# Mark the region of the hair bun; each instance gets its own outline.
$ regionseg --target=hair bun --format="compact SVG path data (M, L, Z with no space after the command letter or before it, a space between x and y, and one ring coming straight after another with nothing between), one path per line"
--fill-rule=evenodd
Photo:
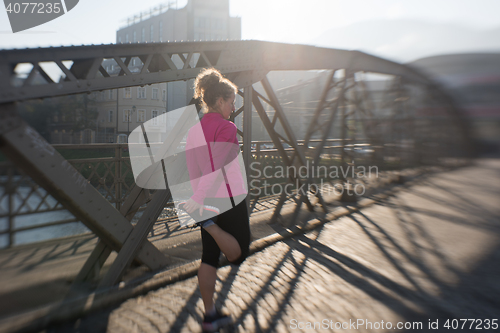
M194 87L194 98L199 99L204 107L214 105L217 98L222 97L225 99L229 98L231 94L236 94L237 88L232 82L225 78L223 76L216 68L209 68L201 71L195 80Z
M197 77L195 83L195 98L203 97L205 90L211 86L218 84L223 78L219 71L214 68L209 68L202 71Z
M222 77L220 73L218 72L212 71L209 73L207 73L200 78L199 85L202 90L205 90L210 86L217 84L221 81Z

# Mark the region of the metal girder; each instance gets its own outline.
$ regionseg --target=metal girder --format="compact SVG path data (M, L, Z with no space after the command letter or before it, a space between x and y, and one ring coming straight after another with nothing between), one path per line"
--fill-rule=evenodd
M162 160L163 169L165 180L166 190L157 190L153 195L151 200L147 206L145 211L128 237L106 275L100 283L98 287L108 287L118 282L145 242L147 242L147 236L153 227L157 219L170 199L171 195L165 173L165 167ZM147 199L145 193L147 190L134 186L134 188L121 213L130 218L134 215L137 210ZM169 151L171 147L175 147L180 143L182 136L178 134L177 129L182 128L179 126L168 135L163 144L165 151ZM182 123L186 121L188 113L184 113L179 122ZM192 99L189 104L193 104L197 101ZM150 151L151 162L155 163ZM144 127L142 127L143 132L145 133Z
M108 247L101 238L88 258L73 282L73 284L78 284L82 282L90 280L97 277L103 265L111 253L113 248ZM129 221L131 221L135 214L141 206L150 200L149 192L137 186L134 186L131 191L120 210L120 214L124 216Z
M157 191L154 195L155 201L151 204L147 206L146 210L134 229L134 230L127 239L124 246L118 253L118 257L113 264L104 280L100 283L100 287L109 286L112 281L116 281L123 274L125 270L136 257L139 247L146 241L146 236L153 226L154 222L161 213L170 198L170 194L165 191ZM92 272L100 269L112 250L108 248L104 248L101 240L96 246L79 273L74 283L82 282L93 277ZM150 191L134 185L128 197L120 209L120 214L124 216L129 222L132 219L140 207L153 199L150 194ZM164 144L167 150L172 146L177 146L182 138L173 131L166 139ZM193 98L188 105L195 104L196 100ZM179 120L184 122L184 119Z
M318 165L320 157L327 140L328 139L339 108L339 104L342 104L346 83L346 76L338 83L335 82L334 77L335 71L333 70L328 76L319 102L312 120L306 133L303 149L304 154L309 149L309 142L313 133L319 132L322 134L321 139L321 143L316 145L313 160L313 167ZM297 202L292 219L294 221L298 216L302 202L307 198L306 194L301 193ZM327 99L331 91L336 88L337 84L341 85L339 94L329 101ZM326 214L327 210L326 205L322 199L319 189L316 194L323 209ZM326 113L329 119L324 124L320 125L319 120L322 114ZM312 172L304 184L309 185L312 181Z
M72 283L72 289L84 282L89 281L93 279L98 277L102 267L112 251L111 247L107 246L105 242L100 239L75 278Z
M271 102L275 109L275 119L279 119L281 125L285 131L289 143L295 150L294 156L298 158L297 165L306 167L307 163L305 155L302 149L298 146L296 137L292 129L280 104L278 99L266 76L261 82ZM301 194L296 202L296 208L290 222L293 224L298 216L298 213L301 207L302 202L305 201L310 211L314 211L314 206L307 197L307 195ZM283 192L277 205L280 210L286 200L286 193ZM326 213L326 207L319 191L316 194L325 213ZM282 156L287 156L281 143L278 139L280 152L283 151ZM308 186L308 180L304 181L298 181L301 186ZM289 163L287 158L285 161L287 166L294 164L294 158ZM273 120L273 126L276 124Z
M286 165L290 165L290 162L283 147L280 142L279 138L274 131L274 127L268 117L259 99L257 92L253 89L252 95L253 103L260 118L263 124L271 138L273 142L276 146ZM280 211L282 207L284 202L281 198L286 196L285 192L281 193L279 204L281 203L279 206L277 205L274 211L271 221L275 221L278 216L280 216ZM291 178L291 183L295 179ZM258 201L258 198L253 199Z
M275 117L278 117L274 119L279 119L281 124L284 129L289 141L296 150L295 155L298 157L301 164L304 165L306 164L305 156L302 151L298 148L297 144L297 140L293 131L280 104L278 99L272 88L270 83L266 76L261 82L270 100L271 104L275 109ZM273 120L273 127L275 123ZM280 145L282 147L281 142Z
M0 147L7 157L19 166L23 171L34 179L100 238L111 248L118 251L132 230L132 226L94 187L89 185L86 179L76 170L46 141L32 128L18 116L9 122L14 126L10 128L2 128L0 135ZM152 269L157 269L167 264L167 259L160 251L149 242L146 242L138 255L138 259ZM15 107L12 105L8 108L0 109L1 118Z
M245 163L246 174L250 176L250 164L252 160L251 150L252 132L252 106L253 108L252 99L252 92L253 88L251 86L247 86L243 88L243 96L244 100L243 111L243 159ZM247 196L247 208L249 209L249 213L251 213L250 208L250 196ZM246 182L249 183L249 178Z
M353 71L360 70L401 76L410 81L425 83L430 82L425 77L409 67L356 51L348 51L301 45L295 45L257 41L230 41L228 42L194 42L135 44L116 44L96 46L80 46L0 51L0 68L2 72L0 79L0 104L8 102L37 98L41 98L118 88L123 87L191 79L196 77L201 68L213 65L224 74L237 73L248 71L253 74L251 82L234 82L242 87L259 81L270 70L315 70L339 68L349 68ZM41 68L40 63L55 63L67 77L54 83ZM18 64L30 64L34 66L25 80L16 76L15 69ZM119 73L111 73L102 67L104 59L114 59L120 69ZM135 56L143 62L142 71L132 73L128 68L130 61ZM38 73L46 79L47 83L33 85L31 80ZM173 55L178 55L180 59L184 58L183 54L189 54L182 62L182 66L176 66L173 60ZM190 62L196 56L196 63L191 67ZM21 85L14 84L17 79L23 81ZM71 63L71 67L66 67L63 62Z
M253 41L233 41L229 42L195 42L109 45L0 51L0 144L5 154L101 238L74 282L83 281L98 271L113 249L119 254L100 286L108 286L117 282L132 260L137 259L155 270L167 264L166 257L145 238L169 197L165 191L156 191L143 216L135 228L129 222L139 207L151 199L147 192L135 187L123 206L114 208L73 168L44 140L17 115L11 102L133 86L192 79L205 67L215 67L238 86L243 87L244 106L234 117L243 113L243 131L238 132L243 138L243 153L248 175L251 158L251 140L252 106L256 110L285 164L303 166L307 164L306 151L313 133L320 132L321 141L313 156L314 164L318 163L324 146L336 121L340 122L342 149L342 162L347 162L346 142L356 139L356 128L347 131L348 119L356 124L361 121L364 132L371 144L382 145L383 138L377 134L380 121L373 119L374 126L367 126L361 116L373 118L371 101L365 88L360 96L355 90L363 85L354 79L355 72L371 72L395 75L401 84L411 83L428 87L435 98L441 98L455 114L454 119L467 138L467 130L451 99L437 86L413 68L356 51L346 51L309 46ZM342 80L334 81L334 70L329 76L315 114L307 132L304 149L298 145L297 139L282 107L266 75L271 70L320 70L344 69L346 74ZM66 76L56 83L43 68L42 63L53 62ZM299 194L291 224L297 216L301 205L304 201L311 212L315 209L307 195ZM290 196L283 192L274 210L272 222L278 217L285 202ZM17 76L15 69L20 64L31 64L32 68L25 78ZM103 66L105 60L115 61L118 70L112 72ZM275 111L273 120L269 118L261 102L269 104ZM267 96L263 96L251 86L260 80ZM290 158L282 145L285 141L295 150ZM304 180L291 177L290 181L305 185L311 182L311 177ZM328 211L319 190L316 195L323 210ZM286 134L277 133L275 126L279 121ZM142 61L142 66L129 67L133 59ZM328 120L320 124L320 116L326 114ZM336 97L328 99L330 91L335 91ZM120 176L121 168L117 166L116 176ZM121 195L116 187L116 198ZM39 82L39 77L47 83Z
M273 104L270 105L274 107L283 127L284 127L290 143L295 150L294 155L290 160L281 142L280 137L274 129L275 124L270 121L263 107L259 98L259 94L254 90L252 94L253 96L253 104L255 107L259 116L286 166L292 166L297 155L298 159L295 163L300 166L306 166L306 160L301 149L299 149L297 142L288 122L269 82L265 78L262 82L268 95ZM277 204L270 222L275 222L280 215L281 210L287 198L287 193L283 191ZM298 185L302 186L304 182L295 175L289 175L290 179L292 183L296 181ZM306 196L304 199L310 211L314 211L314 207Z
M127 238L119 252L117 257L114 261L105 277L99 282L99 287L109 287L119 282L119 280L139 251L145 242L147 242L147 236L163 209L171 198L171 194L169 190L157 190L153 196L153 198L147 207L145 211L132 231Z
M319 118L326 108L327 101L328 95L335 86L334 77L336 71L332 70L328 76L326 80L325 86L319 101L316 107L316 110L307 130L305 137L303 149L305 154L308 148L309 141L311 137L321 125L319 122Z

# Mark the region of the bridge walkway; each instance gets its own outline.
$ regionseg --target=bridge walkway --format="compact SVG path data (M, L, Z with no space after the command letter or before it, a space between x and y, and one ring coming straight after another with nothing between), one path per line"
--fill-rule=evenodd
M252 255L239 267L226 266L219 270L217 305L233 315L236 323L234 329L239 332L277 332L300 331L299 327L311 327L304 332L325 331L317 323L335 325L349 324L345 331L380 331L381 322L393 325L424 325L411 328L430 332L428 324L438 321L439 331L443 331L447 319L484 319L473 324L486 329L486 319L497 319L500 312L500 272L498 264L500 256L500 207L499 160L483 160L473 166L435 174L421 180L411 186L400 187L392 196L379 200L372 205L320 226L309 232L286 238ZM46 332L170 332L198 332L202 315L202 303L197 285L196 277L191 277L71 322L53 326ZM364 325L356 327L349 325L359 320L364 320Z
M63 300L68 292L74 279L99 240L94 234L83 234L36 243L21 245L0 251L0 298L4 301L0 302L0 319L21 312L29 311L38 307ZM201 258L201 241L199 229L181 228L175 218L161 217L147 238L168 257L170 264L166 269L183 265ZM270 210L256 213L252 217L252 229L254 237L262 238L276 231L266 223L269 219ZM148 273L147 267L139 266L130 270L123 279L126 282ZM112 252L99 275L104 276L108 268L116 257L116 253ZM94 286L90 284L85 286L88 290L92 290ZM271 207L276 199L270 199L268 203Z
M84 234L36 243L21 245L0 251L0 299L6 300L0 303L0 323L9 321L9 317L24 313L35 311L39 308L46 307L66 299L74 279L99 240L94 234ZM191 263L201 257L201 246L200 233L198 229L180 228L178 221L166 210L159 218L148 238L158 249L168 257L170 264L166 270ZM274 224L269 224L274 207L279 199L275 196L269 196L259 201L250 220L253 239L258 240L271 235L282 229L282 225ZM391 186L391 182L396 173L389 171L380 173L378 178L369 179L366 185L367 192L372 193ZM141 277L146 278L152 274L145 266L138 266L129 270L123 278L124 283L132 282ZM90 295L96 286L98 279L79 287L78 291L79 295ZM102 278L116 257L116 253L112 252L102 269L98 274ZM324 193L325 199L333 205L338 205L338 194L332 193ZM312 217L303 204L299 221L308 221ZM287 215L292 213L295 204L285 205L282 213L285 221ZM408 170L409 174L419 174L414 170Z

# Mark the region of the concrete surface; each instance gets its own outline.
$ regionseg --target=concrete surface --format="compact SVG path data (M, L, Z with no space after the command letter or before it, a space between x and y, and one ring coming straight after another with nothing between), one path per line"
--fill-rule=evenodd
M349 331L363 332L402 331L468 331L470 327L490 331L500 319L500 160L480 160L473 166L435 174L412 186L403 188L394 195L371 206L326 224L310 232L280 241L251 256L239 267L226 266L220 269L216 304L234 317L236 332L300 332ZM46 332L201 332L202 303L197 285L197 278L192 277L71 322L51 326ZM459 329L445 329L446 321ZM465 323L459 319L471 319Z

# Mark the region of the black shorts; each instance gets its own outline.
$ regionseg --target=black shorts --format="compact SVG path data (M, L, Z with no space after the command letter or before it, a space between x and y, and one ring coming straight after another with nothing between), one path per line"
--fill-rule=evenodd
M246 200L242 200L241 202L231 209L217 216L216 224L222 229L235 237L239 244L241 249L241 256L230 264L239 265L248 257L250 241L250 232L248 211L246 204ZM202 262L217 268L219 264L219 259L221 251L219 247L211 235L202 228L201 231L203 250L202 255ZM222 199L212 198L206 198L204 203L207 205L217 206L217 201Z

